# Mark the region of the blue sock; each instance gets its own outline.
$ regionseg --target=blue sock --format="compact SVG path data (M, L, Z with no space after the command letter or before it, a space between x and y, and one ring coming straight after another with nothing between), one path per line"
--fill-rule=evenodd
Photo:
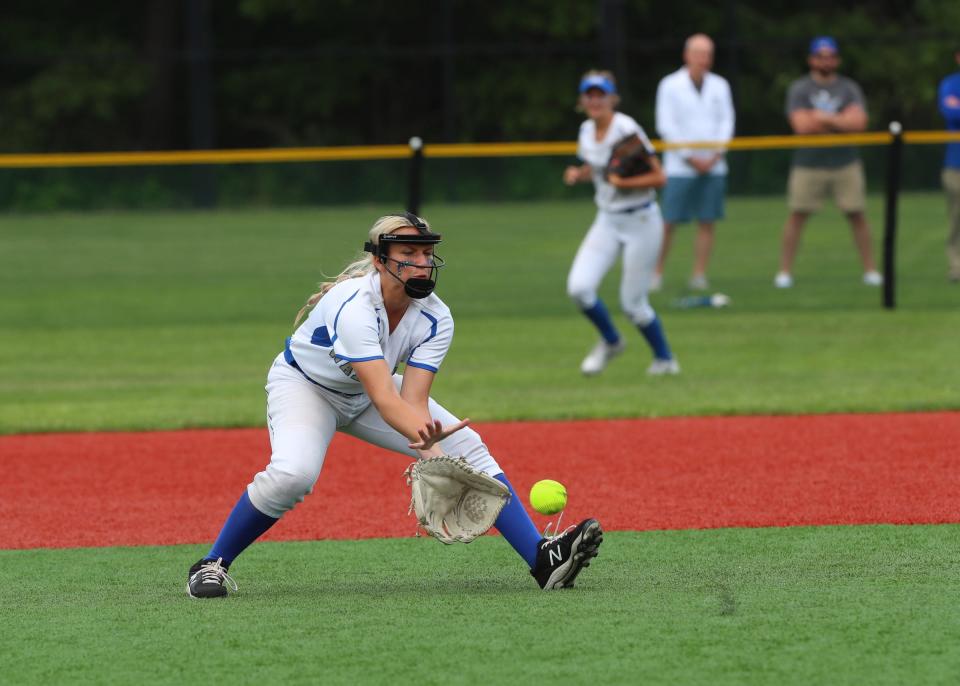
M620 340L620 336L613 323L606 307L602 300L598 298L595 304L589 308L581 308L584 314L595 326L599 331L606 342L610 344L615 344Z
M656 315L653 320L645 326L637 327L652 349L655 357L659 359L667 360L672 359L672 354L668 344L659 318Z
M224 564L228 565L244 550L279 520L264 514L253 506L246 491L244 491L228 518L209 553L204 558L213 559L222 558Z
M508 487L512 495L510 501L501 511L494 525L501 534L524 559L531 568L535 566L538 545L541 539L541 535L524 508L521 500L504 474L502 473L494 477Z

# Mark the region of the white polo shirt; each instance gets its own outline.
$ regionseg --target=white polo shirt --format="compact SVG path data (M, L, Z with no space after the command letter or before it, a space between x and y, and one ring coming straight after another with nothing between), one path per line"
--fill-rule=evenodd
M413 299L395 330L390 333L383 301L379 272L374 272L365 276L346 280L334 286L325 294L288 341L285 356L287 363L297 368L309 381L340 394L357 395L365 393L350 363L384 358L389 369L395 373L400 363L437 372L451 344L454 327L449 309L434 293L422 299Z
M595 201L598 209L616 212L649 204L655 200L656 194L652 188L640 189L617 189L604 178L604 170L609 161L611 152L615 144L625 137L635 133L640 137L652 155L655 151L646 134L636 121L625 114L616 111L602 141L596 141L596 126L591 118L581 124L578 139L578 157L592 167L592 177L595 188Z
M735 115L730 87L726 79L711 72L706 72L700 90L696 88L685 66L664 77L659 83L656 96L656 128L661 138L666 142L717 141L727 142L734 136ZM666 151L664 155L664 170L667 176L693 177L697 175L696 170L685 161L684 157L711 157L718 149L692 148ZM725 159L721 158L708 172L713 175L725 175L728 169Z

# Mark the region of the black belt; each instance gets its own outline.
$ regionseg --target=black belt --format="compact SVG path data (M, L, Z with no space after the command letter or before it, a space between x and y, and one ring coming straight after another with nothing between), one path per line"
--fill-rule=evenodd
M618 214L629 214L637 211L646 209L652 206L655 202L655 200L650 200L643 204L623 209L617 210L608 210L609 213Z

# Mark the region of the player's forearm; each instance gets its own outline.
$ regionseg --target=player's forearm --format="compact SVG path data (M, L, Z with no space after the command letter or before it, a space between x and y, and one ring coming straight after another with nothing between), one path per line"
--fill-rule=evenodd
M372 398L373 404L384 420L394 429L413 443L421 440L418 433L430 419L429 413L426 406L419 408L402 398L399 394L391 395L384 397Z

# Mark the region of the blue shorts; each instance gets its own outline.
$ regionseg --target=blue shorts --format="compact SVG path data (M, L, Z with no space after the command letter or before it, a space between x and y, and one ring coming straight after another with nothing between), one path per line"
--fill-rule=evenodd
M660 195L664 221L671 224L683 223L695 219L701 222L712 222L724 218L724 200L726 185L726 176L701 175L696 177L686 177L670 176Z

